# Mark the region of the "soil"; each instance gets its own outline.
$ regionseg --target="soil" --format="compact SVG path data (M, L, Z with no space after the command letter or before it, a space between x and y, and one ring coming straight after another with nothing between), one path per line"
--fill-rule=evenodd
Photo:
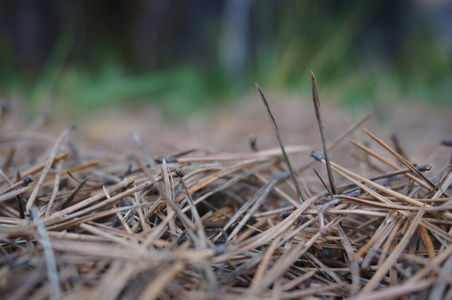
M78 145L82 144L94 149L106 148L125 153L138 152L138 148L130 135L133 130L139 135L151 156L161 156L190 149L202 149L214 152L251 152L249 144L250 138L256 138L258 147L263 149L279 147L267 114L257 95L251 95L231 105L221 107L216 112L203 113L174 118L162 115L154 105L123 108L111 107L88 112L71 113L63 117L51 114L50 120L39 130L56 136L66 127L75 124L78 129L71 135ZM368 129L392 147L391 135L396 134L402 147L412 162L421 164L427 162L434 164L439 161L444 166L444 160L449 158L449 149L439 146L441 140L452 138L452 107L434 106L407 101L391 105L380 105L377 110L368 108L352 109L338 106L331 102L323 101L322 112L326 129L327 143L333 141L348 128L369 114L374 116L361 127ZM312 100L307 97L296 95L266 95L284 141L286 145L303 144L319 150L321 146L318 128L313 109ZM343 142L332 155L333 160L350 160L352 148L348 142ZM362 142L372 142L359 128L351 137ZM297 163L302 164L310 157L306 157Z

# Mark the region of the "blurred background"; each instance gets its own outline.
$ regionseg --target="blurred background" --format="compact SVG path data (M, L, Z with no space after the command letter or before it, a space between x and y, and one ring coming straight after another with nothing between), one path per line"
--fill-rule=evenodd
M258 82L266 91L310 95L309 73L313 69L325 101L334 101L342 105L375 105L397 101L423 101L433 105L452 106L452 2L437 0L394 0L357 1L337 0L298 1L272 0L261 1L245 0L188 1L174 0L95 0L0 0L0 97L7 99L22 99L34 110L51 105L61 105L67 110L83 111L106 106L138 104L150 102L159 106L166 112L177 115L215 108L254 92L254 82Z

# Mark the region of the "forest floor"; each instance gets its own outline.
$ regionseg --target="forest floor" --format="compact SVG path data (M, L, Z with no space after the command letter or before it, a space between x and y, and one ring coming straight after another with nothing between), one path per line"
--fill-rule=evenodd
M311 158L312 150L323 151L312 101L291 96L268 95L269 103L297 178L291 179L265 108L257 96L251 96L218 111L181 118L167 117L151 106L109 108L88 112L49 111L27 122L19 105L14 103L1 115L0 162L3 173L0 188L0 241L2 253L0 257L0 294L10 299L28 298L101 299L125 298L158 299L264 298L291 299L303 297L354 297L358 299L396 298L408 294L435 299L451 296L450 279L446 276L452 268L452 218L450 200L452 176L449 170L452 149L440 144L452 138L451 108L433 107L405 102L378 107L377 113L338 140L338 144L329 152L337 189L333 200L325 165ZM340 108L328 102L321 102L327 145L331 145L351 127L368 116L371 110ZM427 165L425 175L411 169ZM389 148L395 148L408 162L390 152ZM351 139L360 146L361 150L347 140ZM250 139L257 139L252 148Z

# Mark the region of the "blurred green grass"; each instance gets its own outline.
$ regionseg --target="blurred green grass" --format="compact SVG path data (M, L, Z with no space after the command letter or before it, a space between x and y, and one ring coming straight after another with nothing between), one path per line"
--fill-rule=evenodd
M62 34L39 76L31 76L20 70L13 63L14 54L6 37L0 37L0 93L8 97L19 97L27 100L32 111L37 111L49 103L64 103L66 109L83 111L110 105L142 103L150 101L161 106L164 111L176 115L182 115L201 110L213 109L219 105L232 101L253 90L256 81L267 91L294 92L308 95L310 91L309 72L313 70L319 82L321 93L333 98L324 100L352 106L376 105L407 99L435 104L452 105L452 52L435 38L427 24L417 24L404 38L401 53L389 64L385 64L368 52L355 46L362 29L379 2L358 1L345 4L333 18L323 14L318 4L314 2L296 2L283 12L284 18L276 30L276 41L271 44L265 43L257 44L254 57L250 58L249 67L239 81L224 71L218 61L206 67L185 63L151 71L135 71L126 65L113 50L105 48L101 56L95 58L96 64L92 63L93 59L69 64L68 59L74 35L70 33Z

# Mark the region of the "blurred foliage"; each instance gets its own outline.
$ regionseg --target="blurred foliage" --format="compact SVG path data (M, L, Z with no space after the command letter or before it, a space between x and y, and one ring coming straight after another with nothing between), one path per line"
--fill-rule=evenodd
M319 1L295 1L282 8L278 22L274 21L272 7L262 4L252 20L255 28L266 31L273 27L273 39L260 38L256 32L254 54L249 56L244 76L232 76L226 72L218 61L200 66L187 60L173 59L178 63L149 71L140 70L140 66L131 67L111 47L105 47L96 55L77 62L67 62L75 35L71 31L61 35L39 76L31 76L14 65L14 55L9 42L3 35L0 39L0 94L28 99L33 109L39 109L50 99L55 103L64 101L69 109L81 110L122 103L153 101L160 104L167 111L179 115L203 109L215 107L219 103L233 99L253 89L253 82L258 82L265 90L282 91L293 91L310 94L309 72L313 69L319 82L321 93L347 105L375 104L376 100L391 101L398 99L422 99L431 103L452 103L452 60L451 50L436 39L427 21L414 24L404 33L401 51L389 62L359 44L370 17L378 9L379 1L346 1L332 14L326 14Z

